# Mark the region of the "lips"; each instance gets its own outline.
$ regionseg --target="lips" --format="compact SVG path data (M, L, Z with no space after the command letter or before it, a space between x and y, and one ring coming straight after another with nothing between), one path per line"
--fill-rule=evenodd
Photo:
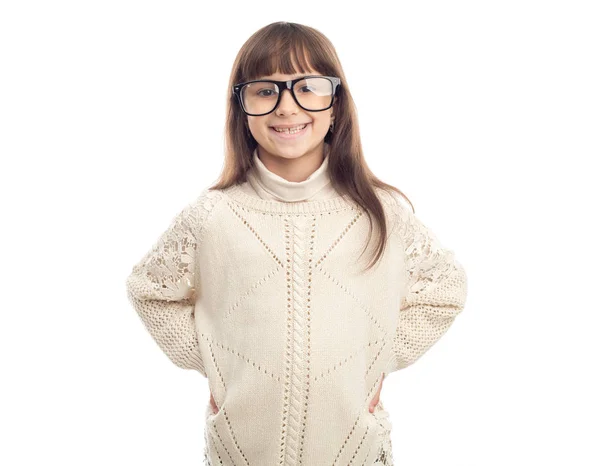
M309 124L308 122L306 123L302 123L291 125L278 125L272 126L270 127L277 130L280 129L290 129L304 126Z
M302 136L307 133L309 126L310 128L311 123L305 123L304 128L298 131L287 132L285 131L278 131L273 128L275 127L270 127L271 131L280 139L294 139L298 138ZM288 125L286 128L290 128Z

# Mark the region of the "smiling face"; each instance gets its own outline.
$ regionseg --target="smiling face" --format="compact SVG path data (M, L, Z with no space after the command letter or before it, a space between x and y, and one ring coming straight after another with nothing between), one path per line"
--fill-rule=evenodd
M294 159L306 156L310 157L322 154L324 147L324 139L329 129L332 119L336 97L333 106L326 110L318 112L304 111L295 101L290 91L286 90L282 93L280 102L276 109L269 114L261 116L247 116L248 126L258 145L259 156L263 159L277 157L288 159ZM308 73L284 74L277 73L269 76L263 76L256 79L270 79L280 81L290 80L306 75L323 75L311 69ZM297 133L286 134L277 132L273 127L291 127L306 124L306 127Z

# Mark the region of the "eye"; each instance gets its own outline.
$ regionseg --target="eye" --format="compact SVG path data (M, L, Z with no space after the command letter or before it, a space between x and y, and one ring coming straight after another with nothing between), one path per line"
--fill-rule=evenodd
M305 93L304 89L308 90L305 92L312 92L316 89L315 88L307 85L303 86L300 89L301 92Z
M259 91L256 93L260 96L265 97L270 97L274 94L263 94L266 93L273 93L275 92L271 89L263 89Z

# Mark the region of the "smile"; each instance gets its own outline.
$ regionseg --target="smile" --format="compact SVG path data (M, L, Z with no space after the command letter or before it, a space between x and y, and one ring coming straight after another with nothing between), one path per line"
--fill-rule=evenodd
M310 122L309 124L301 125L287 129L276 129L270 126L270 130L274 133L280 138L285 139L294 139L300 137L306 133L307 129L310 125Z

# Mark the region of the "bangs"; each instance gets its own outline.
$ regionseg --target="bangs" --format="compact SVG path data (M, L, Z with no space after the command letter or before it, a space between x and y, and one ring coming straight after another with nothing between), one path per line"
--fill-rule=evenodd
M313 71L325 75L333 74L334 66L332 61L326 58L328 54L320 41L306 36L292 29L288 29L282 37L282 31L273 31L255 42L254 46L249 49L240 70L242 74L239 80L248 81L253 80L279 73L286 74L309 74Z

